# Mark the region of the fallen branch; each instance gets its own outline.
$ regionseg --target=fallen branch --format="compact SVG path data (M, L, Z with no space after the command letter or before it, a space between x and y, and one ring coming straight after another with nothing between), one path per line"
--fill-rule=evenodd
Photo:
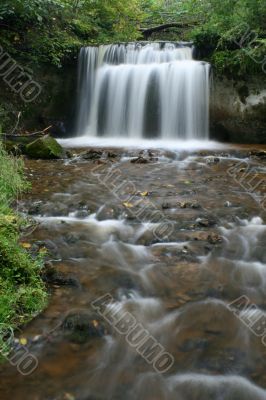
M51 125L49 126L43 130L31 133L23 134L24 135L18 134L6 134L6 136L21 137L21 136L26 137L30 137L36 135L45 134L49 129L53 127L53 125Z
M22 114L21 112L18 112L17 119L16 123L14 127L10 133L10 135L14 135L13 134L17 128L19 124L20 119Z

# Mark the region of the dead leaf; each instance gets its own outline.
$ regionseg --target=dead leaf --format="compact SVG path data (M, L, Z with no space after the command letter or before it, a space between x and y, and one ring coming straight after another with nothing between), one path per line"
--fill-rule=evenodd
M123 205L127 208L132 208L135 206L133 204L128 202L124 202Z
M19 342L22 346L26 346L28 342L26 338L21 338L20 337Z
M149 196L149 192L147 191L143 192L142 192L139 194L143 197L145 197Z
M30 249L32 246L30 243L24 242L20 244L22 245L21 246L25 249Z

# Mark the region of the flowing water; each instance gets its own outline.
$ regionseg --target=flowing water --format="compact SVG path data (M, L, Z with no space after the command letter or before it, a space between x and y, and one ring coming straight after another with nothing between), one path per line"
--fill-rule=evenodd
M77 147L69 159L54 161L26 160L28 177L32 180L33 190L19 202L19 209L33 218L32 227L23 231L21 239L34 255L46 248L46 263L43 275L50 292L49 305L45 311L21 331L15 332L14 358L1 366L0 400L266 400L266 295L265 152L254 149L228 147L204 141L208 136L209 64L193 60L193 50L188 44L148 43L82 48L79 61L79 91L77 133L85 136L60 141L66 148ZM39 364L30 372L29 367L19 361L26 350ZM84 150L90 143L94 148Z
M151 43L147 44L133 43L125 45L125 44L83 48L80 53L79 62L78 107L78 114L76 131L78 135L131 138L132 139L148 138L175 139L208 139L209 85L209 78L210 68L209 64L193 60L193 49L186 44L164 43Z
M8 362L1 369L0 398L4 400L134 400L266 400L266 363L265 330L266 260L265 249L266 235L265 214L262 200L265 193L265 153L243 149L230 149L189 152L184 151L121 149L75 150L76 156L66 161L27 161L28 176L33 182L33 192L20 202L20 210L31 214L38 223L33 232L26 232L21 240L32 244L32 251L36 252L45 246L49 251L46 276L50 290L50 300L48 308L22 331L15 336L27 338L29 351L37 357L39 366L31 375L23 376ZM243 174L244 165L251 170L248 182L256 188L252 194L245 189L236 171ZM134 329L129 336L125 335L129 329Z

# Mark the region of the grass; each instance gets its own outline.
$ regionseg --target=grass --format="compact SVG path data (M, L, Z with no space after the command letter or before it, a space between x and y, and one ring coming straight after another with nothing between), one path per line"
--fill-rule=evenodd
M11 208L18 196L24 191L29 189L29 185L26 181L23 174L23 164L22 160L6 153L0 139L0 325L1 329L14 330L31 319L36 315L45 307L47 298L45 287L40 276L42 265L41 256L34 259L19 243L19 235L20 229L26 221ZM1 349L1 337L0 339L0 351Z

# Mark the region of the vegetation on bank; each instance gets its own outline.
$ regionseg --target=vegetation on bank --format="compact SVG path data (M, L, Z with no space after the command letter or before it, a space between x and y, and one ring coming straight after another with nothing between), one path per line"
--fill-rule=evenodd
M252 72L260 72L265 55L266 45L266 4L264 0L115 0L2 0L0 6L0 16L1 46L12 55L18 56L31 64L47 62L59 67L74 56L81 46L141 39L141 29L165 23L178 23L179 27L174 29L170 37L174 40L194 40L200 49L203 57L210 59L220 72L230 72L237 75Z
M42 259L41 255L33 259L26 250L19 243L20 230L28 223L11 208L18 195L29 188L28 184L25 180L23 174L23 166L22 161L6 153L0 140L0 329L2 333L6 329L13 330L29 320L43 309L46 303L46 295L45 288L40 276L42 265ZM0 336L0 350L2 344Z
M160 23L179 22L180 26L174 29L174 35L172 34L172 39L180 37L185 40L193 40L199 51L199 57L211 62L217 73L231 77L236 79L241 78L245 79L250 74L261 74L266 71L266 5L265 0L197 0L163 1L154 1L150 0L148 3L153 5L150 23L155 22ZM164 11L162 8L162 3L164 3Z

